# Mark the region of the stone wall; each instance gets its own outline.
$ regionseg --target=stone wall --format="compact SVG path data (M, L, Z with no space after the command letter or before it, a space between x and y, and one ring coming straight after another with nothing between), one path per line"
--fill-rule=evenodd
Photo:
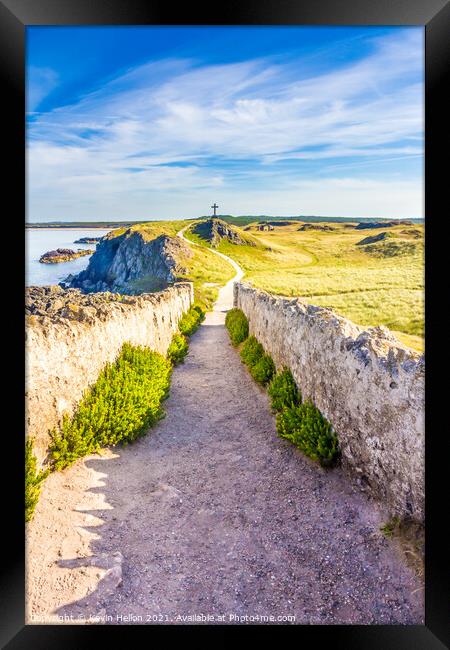
M310 305L300 299L276 297L242 283L235 283L234 304L245 313L249 321L250 333L256 336L273 359L278 368L289 367L304 397L311 399L332 424L339 438L344 468L356 477L359 484L384 502L392 513L411 516L422 522L424 515L424 357L405 347L384 327L364 329L324 308Z
M27 434L35 439L34 447L39 463L44 462L49 441L49 432L60 420L63 413L71 413L88 386L95 382L105 364L114 360L125 342L135 345L144 345L165 354L180 317L193 303L193 285L189 282L183 282L157 293L138 296L123 296L107 293L84 295L73 289L62 294L60 287L30 288L32 296L27 306L26 331L26 414ZM41 295L47 291L46 303Z

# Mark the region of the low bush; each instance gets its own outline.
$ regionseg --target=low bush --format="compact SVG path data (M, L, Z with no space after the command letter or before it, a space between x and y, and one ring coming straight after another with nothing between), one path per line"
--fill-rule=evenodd
M195 305L193 305L192 309L196 311L199 314L200 318L200 322L202 322L203 321L205 317L205 313L201 306L197 304Z
M44 470L37 471L37 460L33 452L33 443L31 439L26 439L25 444L25 521L27 522L31 520L40 495L41 484L48 474L50 470L42 471Z
M339 454L338 441L331 425L311 402L305 402L299 405L287 408L277 415L276 423L279 435L291 441L304 453L311 458L320 462L324 466L329 466L335 463Z
M268 393L271 399L271 408L274 413L280 412L286 407L296 406L301 403L301 394L289 369L284 369L284 370L276 374L273 378L268 388Z
M178 326L180 333L186 336L191 336L198 328L205 317L205 313L199 305L194 305L186 312L182 316L179 321Z
M247 365L252 376L257 382L263 385L267 384L272 378L275 373L275 366L273 360L269 355L265 354L263 346L257 341L256 337L250 336L245 341L242 347L240 354L242 361Z
M264 349L262 345L257 341L256 337L250 335L245 341L242 347L240 354L241 359L246 365L250 367L256 364L264 355Z
M123 345L120 355L114 363L106 365L95 384L86 391L80 403L72 417L64 416L61 428L51 431L51 444L49 449L54 469L62 469L70 465L79 457L98 450L101 446L131 443L165 415L160 403L168 396L172 366L170 361L158 353L143 347L134 347L128 343Z
M175 334L172 339L167 351L167 358L171 361L173 365L176 365L183 362L188 352L189 347L188 342L186 338L183 334Z
M260 384L265 385L270 381L275 373L275 367L274 363L272 359L268 354L264 354L256 363L249 368L251 374L254 379Z
M229 333L232 344L236 346L246 340L249 334L249 323L244 313L240 309L234 308L227 312L225 323Z

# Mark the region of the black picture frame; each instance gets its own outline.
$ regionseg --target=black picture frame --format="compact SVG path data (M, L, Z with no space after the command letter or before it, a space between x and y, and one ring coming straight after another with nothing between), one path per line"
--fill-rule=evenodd
M448 327L444 318L440 318L438 283L448 257L448 238L442 234L446 224L435 225L447 215L440 211L448 183L446 158L448 147L446 136L448 107L446 77L449 59L450 4L444 0L319 0L313 3L296 0L251 0L198 7L189 2L176 11L168 2L141 0L0 0L0 63L4 118L3 156L7 163L7 181L3 185L4 204L9 205L8 230L17 229L17 241L23 241L22 218L25 208L24 139L25 28L32 25L144 24L179 25L285 24L322 25L423 25L425 29L426 103L425 209L427 229L426 244L426 485L426 563L425 626L288 626L292 634L307 647L320 643L328 643L335 649L431 650L450 646L447 536L443 533L446 522L446 478L448 462L442 445L446 443L444 382L438 380L440 367L445 371L444 351ZM8 381L5 405L19 420L4 428L4 442L10 440L6 465L12 469L7 491L3 494L4 543L1 592L1 644L9 649L88 648L103 642L105 635L113 634L112 640L121 645L132 643L131 635L147 633L148 626L114 626L24 625L25 568L23 508L23 419L23 373L24 369L22 303L24 273L22 265L15 273L16 288L7 288L13 295L14 317L8 318L8 346L14 354L14 362L4 370L9 376L14 368L18 374L18 382ZM254 626L214 626L202 631L219 632L224 639L237 632L242 637L254 633ZM173 626L170 631L186 644L200 630L198 626ZM155 626L151 626L149 641L155 638ZM15 266L21 263L19 255L15 255ZM167 634L168 628L158 630Z

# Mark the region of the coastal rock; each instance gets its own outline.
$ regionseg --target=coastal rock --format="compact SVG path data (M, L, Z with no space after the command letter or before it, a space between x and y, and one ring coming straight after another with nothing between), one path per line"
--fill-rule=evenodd
M94 251L90 249L79 249L75 251L71 249L59 248L58 249L49 251L45 253L40 257L39 262L47 264L51 264L69 261L73 260L86 255L91 255Z
M153 286L153 290L163 288L165 283L173 282L188 272L185 261L192 256L191 248L180 239L166 235L161 235L153 239L146 239L143 233L138 230L131 228L118 236L114 231L102 238L90 260L87 269L75 276L70 282L71 287L79 288L86 292L113 291L128 293L138 292L139 282L147 281L147 286Z
M101 242L102 237L81 237L80 239L76 239L74 243L79 244L97 244L100 240Z

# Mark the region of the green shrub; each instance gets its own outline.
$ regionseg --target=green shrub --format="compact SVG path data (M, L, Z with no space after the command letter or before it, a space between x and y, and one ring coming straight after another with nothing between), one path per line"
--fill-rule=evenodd
M198 328L205 317L205 314L201 307L197 305L191 307L188 311L183 314L179 321L178 326L180 333L186 336L191 336Z
M251 374L254 379L259 383L263 385L267 384L272 378L275 373L275 367L274 363L272 359L268 354L264 354L256 363L249 368Z
M271 380L275 372L275 366L273 361L269 355L265 354L263 346L260 344L254 336L251 336L246 339L242 347L240 355L242 360L248 367L253 378L259 383L265 385Z
M196 311L199 314L200 318L200 322L202 322L205 318L205 313L201 306L197 304L195 305L193 305L192 309Z
M37 460L33 453L33 443L31 439L26 439L25 444L25 521L27 522L32 519L33 513L40 496L41 484L48 474L50 470L42 471L44 470L37 471Z
M98 450L102 446L125 444L133 441L165 415L160 403L168 396L172 363L160 354L144 347L134 347L127 343L123 345L120 355L114 363L106 365L95 384L86 391L80 403L72 417L65 416L60 428L52 431L51 436L52 441L49 450L53 461L54 469L62 469L70 465L79 457Z
M236 346L246 340L249 334L249 323L244 313L240 309L234 308L227 312L225 322L225 324L229 332L230 338L233 345Z
M250 337L246 339L242 347L240 354L241 359L246 365L250 367L256 364L264 355L264 348L257 340L254 336L250 336Z
M305 402L300 405L286 408L276 416L277 430L280 436L289 440L308 456L314 460L319 461L321 465L326 466L332 465L337 459L339 453L338 440L331 425L311 402Z
M268 388L268 393L271 398L271 407L273 412L280 412L286 407L290 407L295 406L301 403L301 394L289 369L284 369L283 371L276 374L273 378Z
M175 334L172 339L167 351L167 358L171 361L173 365L176 365L183 362L186 355L187 355L189 346L186 337L182 334Z

